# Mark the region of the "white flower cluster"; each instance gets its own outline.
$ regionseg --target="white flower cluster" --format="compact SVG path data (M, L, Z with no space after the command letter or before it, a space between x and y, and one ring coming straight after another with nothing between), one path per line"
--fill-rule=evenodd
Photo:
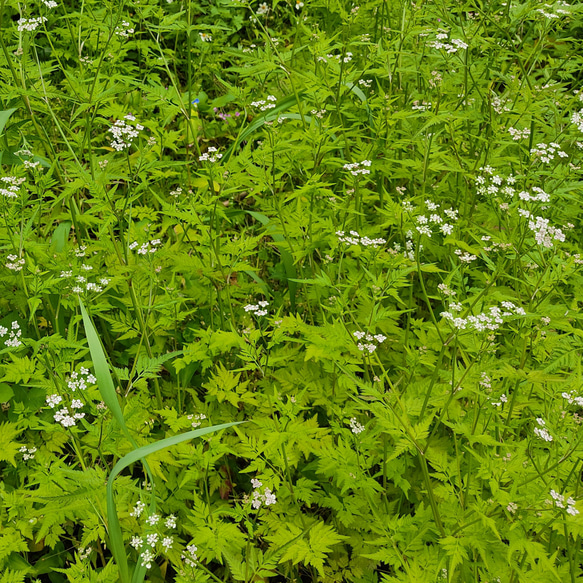
M491 307L488 311L475 316L471 315L464 318L456 316L450 312L445 311L441 313L441 317L449 321L451 325L459 330L473 330L479 332L497 330L504 321L503 317L520 316L525 316L526 312L523 308L515 306L512 302L505 301L501 303L502 308L495 306Z
M259 480L254 478L251 481L254 491L252 497L252 507L255 509L260 509L262 502L266 506L272 505L276 503L276 496L270 489L266 487L262 493L258 490L262 487L262 482Z
M68 407L64 407L53 415L55 421L61 424L64 428L75 426L76 424L76 420L79 420L85 417L85 413L81 412L71 414ZM77 399L73 399L71 406L72 409L78 409L82 407L83 403Z
M350 231L349 235L346 235L344 231L337 231L336 234L338 237L339 242L344 243L351 245L361 245L365 247L370 247L377 248L381 245L385 245L386 240L382 238L371 239L365 236L360 236L358 232L354 231Z
M5 185L0 185L0 195L1 195L7 198L15 198L19 195L20 186L27 180L23 177L5 176L0 179Z
M276 107L276 103L277 99L274 95L268 95L267 100L260 100L252 102L250 106L259 108L262 112Z
M461 262L466 263L470 263L476 260L477 256L464 251L460 249L456 249L454 252L458 257Z
M321 56L317 57L319 61L322 61L327 63L327 59L334 59L338 62L342 61L343 63L347 63L351 61L352 59L353 53L351 52L346 52L344 57L343 58L341 54L333 55L335 54L327 54L325 58Z
M48 395L46 398L47 405L53 408L59 404L62 400L61 396L57 394L52 394L54 395Z
M19 452L23 454L23 460L26 461L31 460L29 459L34 459L35 455L34 455L38 448L34 447L30 448L23 446L19 448Z
M140 132L144 129L144 126L140 124L130 125L127 121L132 122L136 120L135 116L129 114L124 117L124 120L117 120L112 127L110 127L108 131L114 136L110 146L117 151L121 151L125 149L129 149L134 139L138 137Z
M565 15L569 15L571 11L567 10L572 7L567 3L562 0L559 0L554 6L551 4L545 4L544 8L540 8L535 11L550 19L557 19Z
M506 394L502 394L500 397L498 402L491 402L492 406L499 407L504 403L506 403L508 400Z
M546 248L553 248L553 240L561 242L565 242L565 233L559 228L553 227L548 219L539 216L535 216L527 210L519 209L519 214L524 217L529 219L528 225L530 230L533 231L537 244L544 246Z
M186 549L188 554L183 553L180 558L190 567L195 567L198 559L196 552L197 552L197 547L193 544L187 545Z
M491 388L491 379L486 372L482 372L481 375L480 382L479 380L479 385L485 388Z
M543 440L548 442L552 442L553 438L545 427L547 423L541 418L537 418L536 421L539 426L534 428L534 432L536 436Z
M508 130L514 141L517 141L528 138L530 136L531 132L529 128L517 129L511 126Z
M571 118L571 122L576 125L579 131L583 132L583 109L578 112L573 113Z
M24 18L19 19L17 25L17 30L20 32L26 31L31 32L37 29L39 25L47 21L47 17L39 17L33 18L28 19Z
M456 292L450 288L445 283L441 283L437 285L439 292L446 296L452 296L452 297L457 295L457 292Z
M17 272L21 271L25 263L25 259L23 257L19 258L16 254L11 254L7 256L8 262L4 265L9 269Z
M140 557L142 563L147 569L151 568L153 560L155 559L156 554L155 550L156 544L160 543L163 551L166 552L172 548L174 540L171 536L163 535L157 532L145 534L145 537L136 536L132 537L130 544L133 548L141 552ZM135 506L129 515L138 519L141 516L146 506L142 501L137 501ZM151 527L158 525L162 517L157 514L152 514L146 518L146 524ZM177 523L176 516L170 514L164 521L165 527L171 529L176 528ZM145 544L148 548L143 551L140 551Z
M58 3L54 0L43 0L43 3L47 8L52 9L57 7L58 5Z
M475 182L478 194L485 196L492 196L502 194L511 198L515 195L515 190L513 187L516 181L515 177L512 175L505 177L495 174L494 169L490 166L480 167L480 171L484 173L476 178Z
M569 156L565 152L561 150L561 146L557 143L552 142L548 144L542 143L537 144L536 147L531 149L530 153L540 159L540 161L547 164L554 160L555 156L556 155L562 158L565 158Z
M542 189L538 187L532 187L532 191L536 194L532 195L525 191L520 192L518 196L521 200L529 202L550 202L550 195L548 194Z
M18 322L14 320L11 324L11 329L9 330L5 326L0 326L0 336L2 338L8 334L8 338L4 342L7 347L11 347L16 348L22 345L20 338L22 333Z
M218 152L217 148L210 146L206 152L199 156L199 161L207 161L212 163L216 162L222 158L222 154Z
M212 40L212 35L208 33L203 32L199 32L199 35L202 42L211 42Z
M80 560L85 560L89 558L93 549L92 550L92 547L83 548L83 547L79 549L79 556Z
M202 421L206 419L207 418L205 414L191 414L187 416L187 419L191 421L191 425L194 429L200 426Z
M431 109L432 105L430 102L414 100L411 109L417 111L426 111Z
M130 22L123 20L121 25L117 26L115 30L115 34L119 37L124 38L130 38L128 37L136 31L132 28Z
M574 394L574 391L572 391L568 393L564 392L560 395L565 399L566 399L569 404L573 404L574 403L578 406L583 407L583 397Z
M429 217L425 215L418 215L415 219L417 224L416 229L421 235L432 236L433 232L432 226L437 226L443 235L450 235L454 229L453 225L436 212L440 208L439 204L434 203L430 200L425 201L429 213ZM458 211L450 208L444 210L446 217L450 220L454 222L458 220ZM406 210L412 208L409 202Z
M270 303L264 300L262 301L258 301L258 303L254 305L255 304L249 304L244 307L245 312L251 312L257 316L265 316L269 312L265 309Z
M360 79L358 82L358 84L366 88L370 88L372 84L372 79Z
M368 333L360 331L356 331L352 334L360 341L364 340L366 343L360 342L357 344L357 348L361 351L370 354L372 354L376 349L378 345L374 343L375 341L379 344L383 343L387 337L381 334L372 335Z
M554 501L555 506L559 508L565 508L565 496L559 493L552 489L549 494ZM567 513L574 516L580 513L575 507L576 501L570 496L566 501L567 506L566 509Z
M451 54L455 53L460 49L467 49L468 47L467 43L459 39L451 39L449 30L444 29L439 29L439 31L436 35L436 40L429 43L429 46L438 49L444 49L447 53Z
M158 250L161 243L161 239L156 239L144 243L139 246L139 243L135 241L128 246L130 250L138 249L137 253L141 255L146 255L149 253L153 253Z
M370 170L368 169L371 165L371 160L365 160L361 162L351 163L344 164L343 169L348 170L353 176L357 176L360 174L370 174Z
M70 289L74 293L83 293L84 289L81 285L85 285L85 290L88 291L101 292L111 281L107 278L99 278L99 284L92 282L88 282L87 277L82 275L79 275L74 278L75 285ZM73 278L73 270L61 271L60 278L68 279L69 278ZM94 267L83 264L80 268L86 271L90 271Z
M73 372L70 377L67 381L67 387L74 392L77 390L83 390L87 389L89 385L95 384L97 381L96 377L92 374L89 371L86 367L81 367L79 372Z
M507 113L511 111L511 108L507 106L511 101L508 99L499 96L492 91L491 100L492 107L494 111L500 115L504 113Z
M356 418L352 418L349 420L349 424L352 432L356 435L357 435L364 431L365 427L356 420Z

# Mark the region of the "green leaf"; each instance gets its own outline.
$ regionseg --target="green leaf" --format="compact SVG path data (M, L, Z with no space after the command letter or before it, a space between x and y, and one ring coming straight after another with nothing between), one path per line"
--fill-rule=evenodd
M20 445L19 443L15 442L15 438L22 430L17 429L15 424L9 423L4 423L0 425L0 461L9 461L12 465L16 467L15 456L19 449Z
M13 397L14 393L12 389L8 384L4 383L0 383L0 402L2 403L7 402Z
M3 135L4 128L7 122L11 116L16 110L17 112L17 108L11 108L13 109L3 110L5 111L0 111L0 136Z
M111 472L107 482L106 497L110 543L112 553L120 570L120 575L123 583L130 582L127 558L123 541L123 537L115 503L113 491L113 484L117 475L131 464L142 459L151 454L161 450L194 438L240 424L245 422L233 422L225 424L199 429L161 440L134 450L126 455L117 462ZM131 579L132 583L142 580L146 570L139 566Z

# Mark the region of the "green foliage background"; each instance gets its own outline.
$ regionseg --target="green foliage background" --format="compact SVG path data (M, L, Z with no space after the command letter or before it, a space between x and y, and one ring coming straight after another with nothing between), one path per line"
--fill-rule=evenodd
M0 583L118 582L123 575L112 553L105 485L116 463L133 449L150 445L147 463L134 463L114 480L115 501L132 581L222 582L512 583L575 582L583 576L581 503L582 299L583 20L580 3L368 0L359 6L339 0L170 2L154 0L56 2L0 0L0 403ZM245 420L244 424L155 451L153 444L193 429ZM148 569L131 539L172 536L171 548L151 545L155 557ZM86 338L88 321L97 331L109 364L99 373ZM81 399L84 416L67 428L54 419L59 408L74 412L73 399ZM137 134L116 150L111 128L122 120ZM266 487L276 496L275 504L252 504ZM116 394L104 396L102 379L108 367ZM82 322L80 297L91 319ZM145 522L154 513L162 517L157 525ZM136 517L138 500L148 508ZM171 514L177 526L162 526Z

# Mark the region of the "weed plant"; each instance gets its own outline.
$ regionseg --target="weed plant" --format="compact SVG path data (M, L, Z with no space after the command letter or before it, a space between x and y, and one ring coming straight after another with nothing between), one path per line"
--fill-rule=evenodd
M243 0L0 1L0 583L284 582L363 583L572 583L582 579L583 303L583 7L582 3L500 0L367 0L358 5L339 0Z

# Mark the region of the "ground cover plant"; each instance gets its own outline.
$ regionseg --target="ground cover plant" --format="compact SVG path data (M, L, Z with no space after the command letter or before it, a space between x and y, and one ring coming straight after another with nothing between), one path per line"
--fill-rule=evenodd
M129 583L154 582L575 583L582 574L583 266L583 7L575 2L372 0L358 4L337 0L244 1L92 0L0 1L0 583Z

